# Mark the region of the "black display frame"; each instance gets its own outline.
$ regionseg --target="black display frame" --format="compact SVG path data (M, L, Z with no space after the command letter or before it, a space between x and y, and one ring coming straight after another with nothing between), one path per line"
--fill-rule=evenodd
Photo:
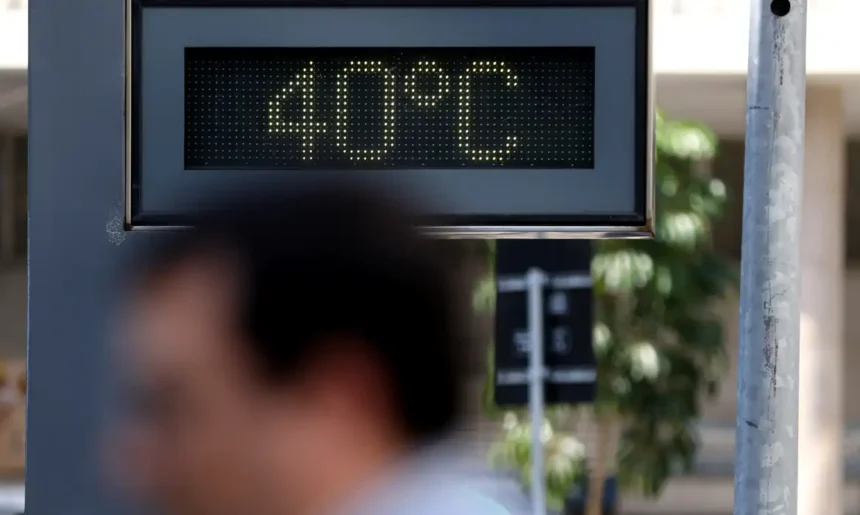
M439 225L427 229L433 233L446 237L525 238L538 236L568 238L649 238L654 236L653 148L654 136L653 76L651 66L652 0L127 0L126 53L126 133L125 213L124 224L126 230L183 227L182 214L165 215L143 211L139 206L142 187L141 117L134 115L141 111L141 62L143 10L148 7L204 8L307 7L470 7L589 7L596 8L631 7L635 9L635 63L634 208L634 215L608 215L604 214L441 216L433 217Z

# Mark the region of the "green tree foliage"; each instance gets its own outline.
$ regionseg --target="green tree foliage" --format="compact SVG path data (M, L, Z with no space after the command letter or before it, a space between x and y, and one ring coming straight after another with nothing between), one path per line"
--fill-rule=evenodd
M591 408L596 425L598 458L603 450L618 448L615 465L621 486L647 496L657 496L671 475L690 470L698 447L694 428L704 399L716 394L725 366L722 323L713 307L735 281L735 268L712 249L711 226L720 217L726 198L726 187L700 164L716 154L716 137L708 128L698 123L670 120L658 114L656 122L656 238L652 240L604 240L596 242L592 270L595 292L594 347L598 363L597 399ZM546 424L548 499L557 509L572 485L586 476L583 453L566 452L576 447L553 431L553 412ZM502 439L494 446L492 454L495 465L518 468L528 477L529 447L523 444L529 422L509 415ZM589 513L598 513L606 469L593 462L589 471ZM492 281L481 282L475 293L475 309L492 311ZM484 402L491 414L499 414L492 401L492 358L491 354Z
M558 510L563 506L565 498L573 485L583 483L587 477L587 458L585 446L574 437L556 429L563 425L563 420L570 413L565 410L555 409L549 413L543 424L541 437L545 451L545 482L547 486L547 507ZM520 475L523 486L528 487L531 481L531 429L529 419L512 412L504 413L502 438L490 448L490 461L493 467L516 470Z

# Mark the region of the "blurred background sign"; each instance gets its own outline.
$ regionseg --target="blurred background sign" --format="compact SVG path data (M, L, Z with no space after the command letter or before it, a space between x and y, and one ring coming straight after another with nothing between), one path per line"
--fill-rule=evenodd
M502 240L496 243L496 267L497 282L494 395L495 401L499 406L527 405L529 397L529 335L527 319L528 307L524 283L527 270L533 267L539 268L549 276L544 291L543 322L544 326L545 400L546 404L574 404L591 402L595 396L596 364L592 344L593 307L590 268L592 252L590 242L581 240Z

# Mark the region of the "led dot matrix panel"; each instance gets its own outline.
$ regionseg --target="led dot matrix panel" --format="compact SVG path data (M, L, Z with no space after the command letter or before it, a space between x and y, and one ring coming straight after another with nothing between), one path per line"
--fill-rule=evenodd
M185 165L187 169L336 169L365 168L414 169L491 168L592 169L594 164L595 52L593 47L553 48L185 48Z

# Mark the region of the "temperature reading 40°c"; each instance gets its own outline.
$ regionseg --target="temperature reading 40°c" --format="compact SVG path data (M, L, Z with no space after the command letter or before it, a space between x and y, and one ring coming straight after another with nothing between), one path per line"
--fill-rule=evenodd
M367 168L592 168L594 149L594 48L575 48L289 49L187 49L186 54L186 168L248 169Z
M394 149L397 138L396 118L400 101L410 102L421 109L433 110L451 93L451 78L438 63L431 61L419 61L401 77L383 62L354 60L348 63L336 75L334 122L330 123L317 118L317 101L315 68L314 61L310 62L280 91L275 94L268 107L268 128L269 132L296 135L302 142L302 159L311 160L315 157L315 140L326 135L326 127L332 127L337 148L353 160L381 160ZM500 135L503 139L496 148L482 148L477 145L475 135L481 129L474 127L473 104L473 84L476 76L497 75L507 88L516 88L518 84L517 76L506 63L498 61L475 61L470 64L460 76L455 78L457 115L451 128L456 134L458 150L467 158L478 161L494 161L501 162L510 157L518 142L514 127L509 127L510 133ZM377 146L363 147L354 145L350 137L350 128L354 111L369 111L378 109L378 124L382 132ZM351 93L351 83L358 75L369 75L378 78L379 98L374 100L367 92L355 99ZM285 106L298 102L301 114L295 119L288 119L283 113ZM355 105L356 101L370 105Z

